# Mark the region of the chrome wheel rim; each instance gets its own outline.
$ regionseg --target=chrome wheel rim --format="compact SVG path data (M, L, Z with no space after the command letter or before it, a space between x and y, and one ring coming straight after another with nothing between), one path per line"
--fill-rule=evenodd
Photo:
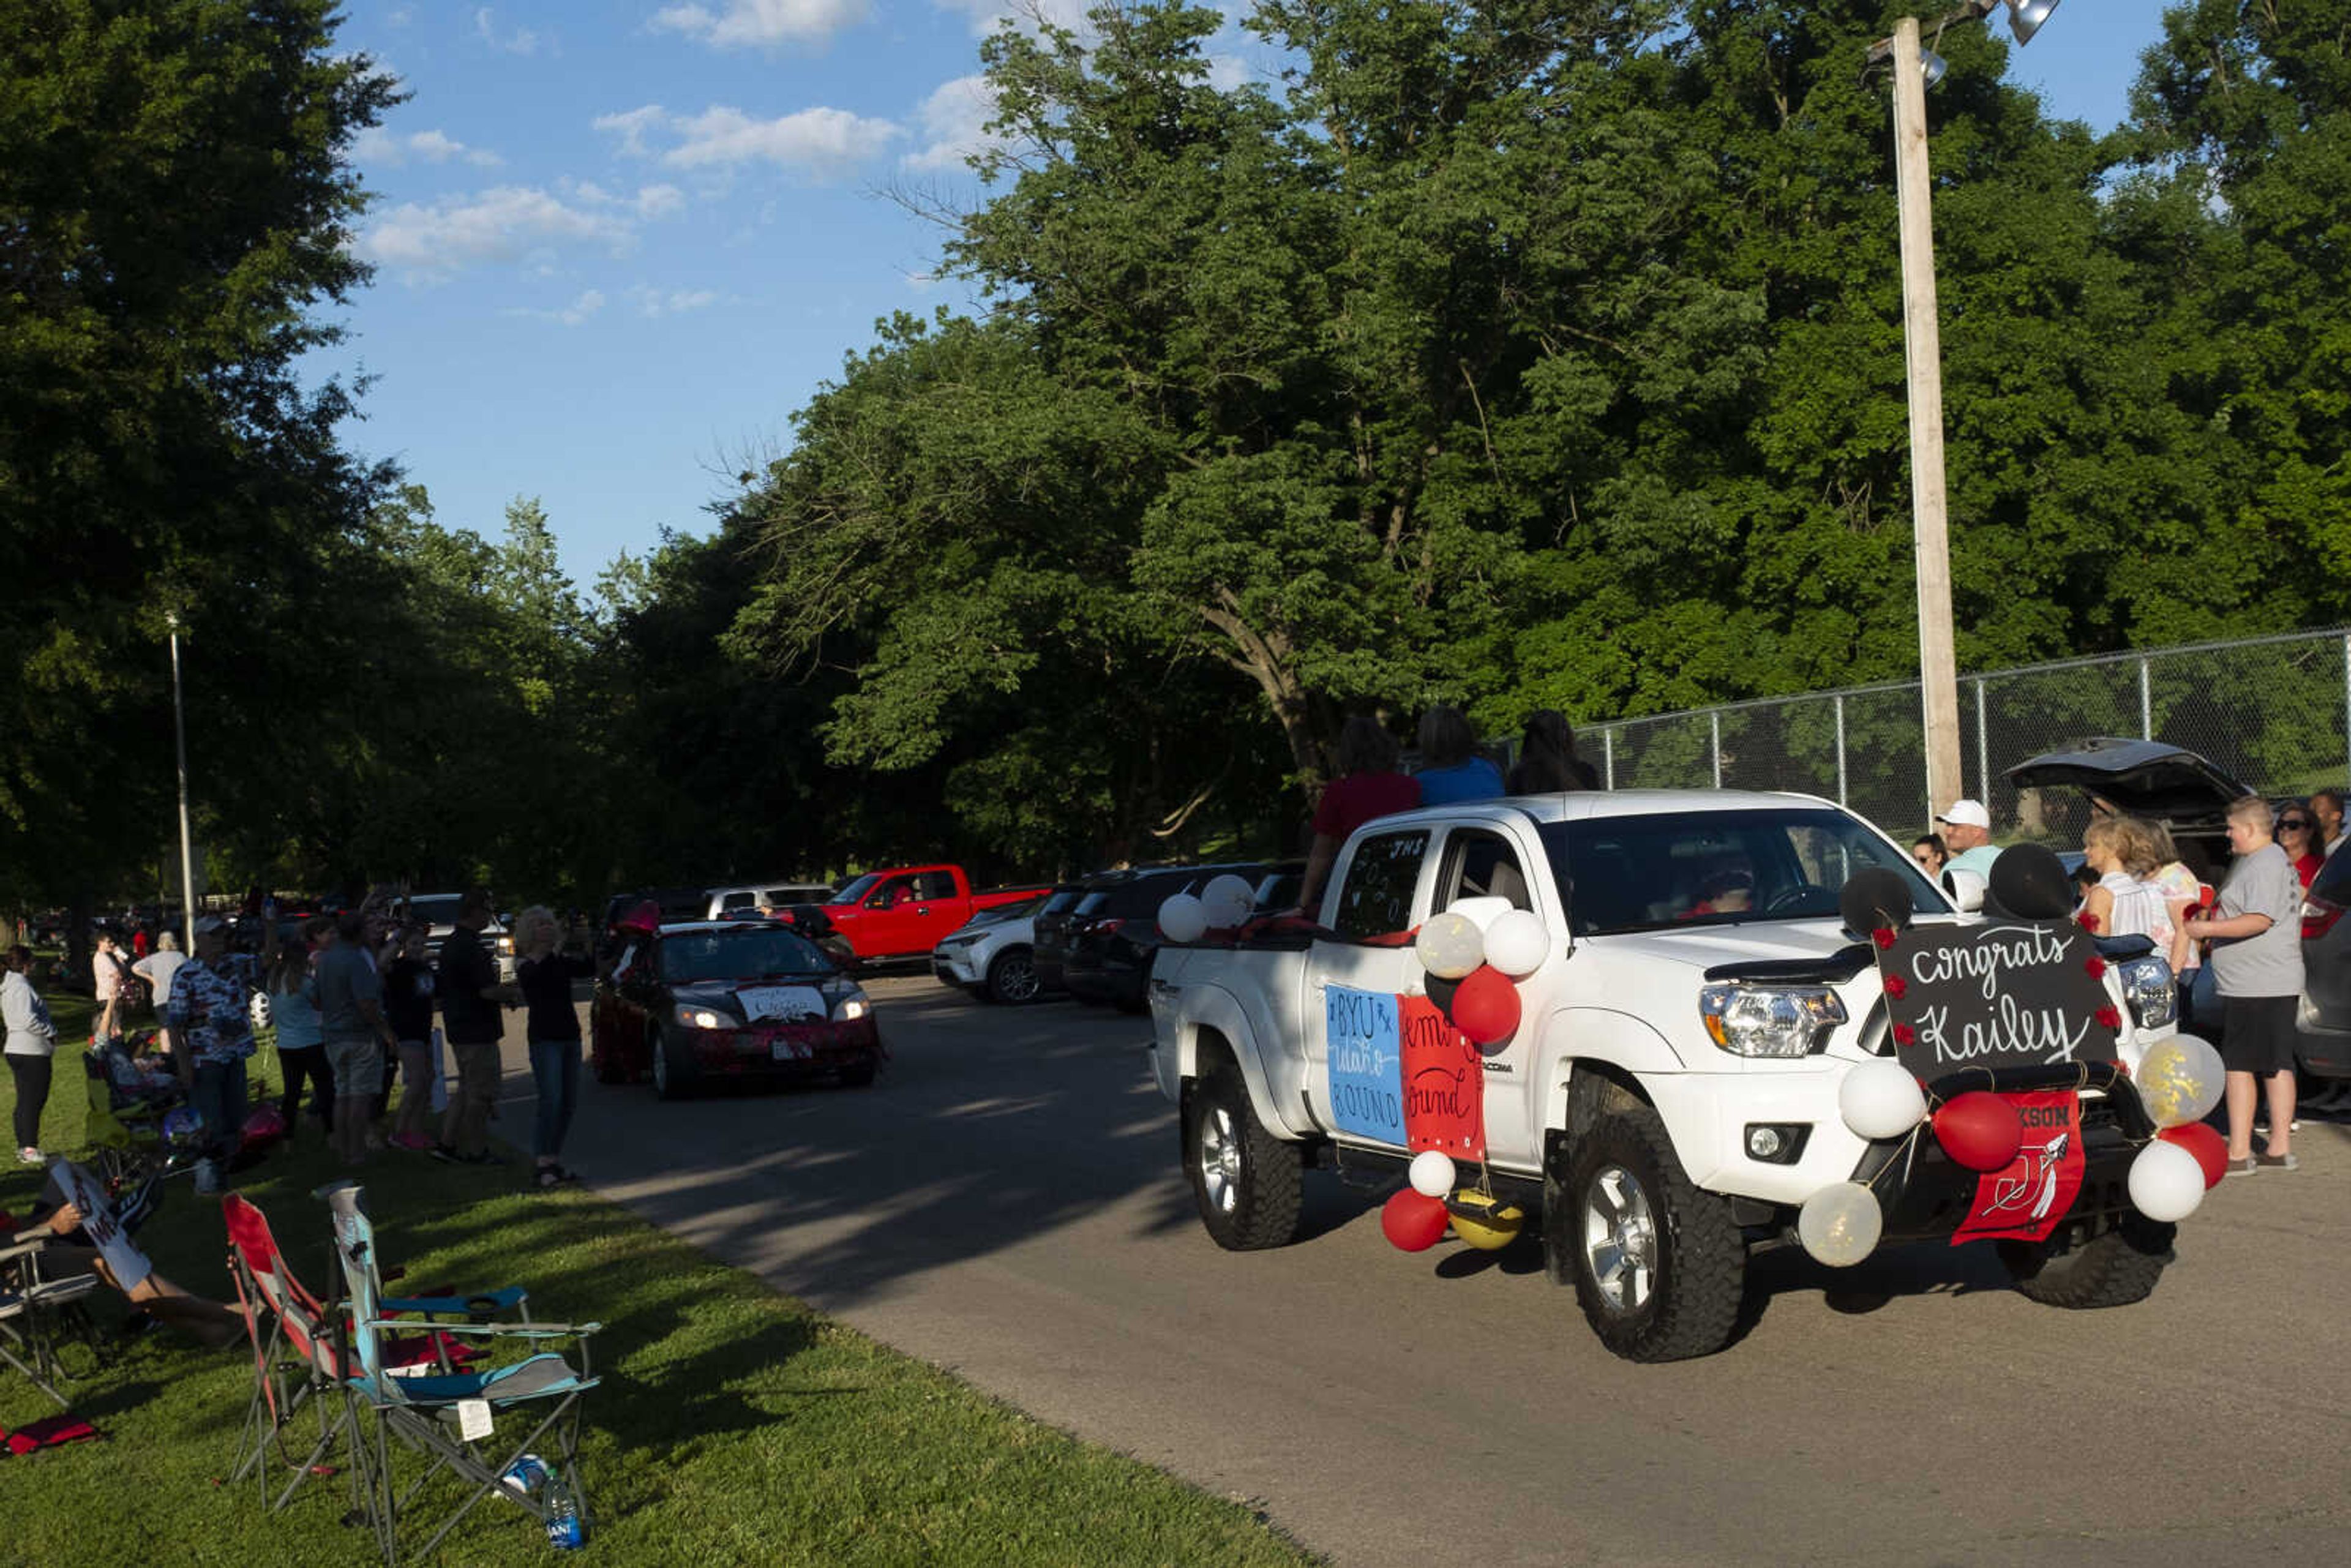
M1657 1255L1656 1232L1650 1202L1635 1176L1623 1166L1611 1164L1597 1171L1587 1188L1582 1232L1587 1269L1604 1302L1617 1312L1635 1312L1646 1303L1655 1290Z
M1201 1118L1198 1137L1198 1153L1203 1191L1211 1207L1228 1216L1235 1210L1241 1175L1241 1153L1229 1110L1221 1105L1211 1105Z
M1030 1000L1038 994L1040 988L1033 962L1028 958L1008 957L999 961L998 990L1005 1000L1017 1003Z

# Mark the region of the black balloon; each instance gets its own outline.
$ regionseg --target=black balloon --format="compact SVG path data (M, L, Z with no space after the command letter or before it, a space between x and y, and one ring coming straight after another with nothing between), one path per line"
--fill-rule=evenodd
M1989 879L1989 898L2004 914L2023 919L2052 920L2069 916L2077 901L2074 883L2056 852L2039 843L2022 843L2004 849L1993 862Z
M1910 885L1902 874L1889 867L1868 867L1851 875L1839 892L1839 910L1848 930L1863 934L1881 928L1904 929L1910 923L1914 907Z

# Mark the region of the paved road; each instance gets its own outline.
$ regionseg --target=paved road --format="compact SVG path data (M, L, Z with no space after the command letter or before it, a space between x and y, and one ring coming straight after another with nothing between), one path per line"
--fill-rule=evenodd
M1038 1416L1244 1500L1344 1568L1430 1564L2339 1563L2351 1534L2346 1331L2351 1298L2351 1127L2304 1123L2301 1172L2230 1179L2184 1228L2179 1260L2150 1302L2118 1312L2066 1314L2022 1301L1980 1249L1908 1249L1838 1276L1785 1252L1758 1261L1768 1304L1751 1334L1717 1358L1638 1368L1604 1354L1528 1242L1492 1257L1450 1247L1407 1257L1385 1244L1369 1200L1322 1174L1310 1177L1308 1239L1275 1253L1223 1254L1202 1233L1176 1165L1174 1118L1143 1068L1146 1022L1064 1004L1000 1010L908 977L873 985L894 1061L879 1086L657 1103L648 1089L589 1086L569 1155L601 1193L879 1339L948 1368Z

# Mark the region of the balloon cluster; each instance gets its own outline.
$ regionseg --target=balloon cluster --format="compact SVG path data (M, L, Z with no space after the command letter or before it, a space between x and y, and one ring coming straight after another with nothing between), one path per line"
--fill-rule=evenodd
M1455 1161L1440 1150L1425 1150L1415 1155L1408 1168L1408 1186L1391 1196L1383 1207L1381 1222L1384 1234L1398 1249L1417 1253L1434 1245L1450 1227L1458 1239L1478 1250L1499 1250L1520 1234L1526 1218L1523 1210L1480 1187L1457 1189L1458 1172Z
M1427 974L1436 980L1453 983L1446 1009L1456 1028L1480 1048L1510 1040L1520 1023L1521 1009L1515 983L1538 969L1551 950L1550 935L1539 916L1527 910L1505 909L1482 922L1458 909L1435 915L1421 927L1415 939L1415 950Z
M2205 1192L2220 1183L2228 1166L2226 1141L2202 1120L2220 1103L2225 1083L2225 1069L2218 1051L2205 1040L2192 1035L2175 1034L2147 1050L2135 1078L2139 1099L2159 1133L2134 1156L2126 1183L2132 1205L2149 1219L2165 1222L2184 1218L2198 1207Z
M1164 938L1183 945L1197 941L1209 931L1231 931L1248 923L1255 910L1255 889L1249 882L1237 874L1222 873L1210 880L1197 895L1187 893L1176 894L1161 903L1157 921Z

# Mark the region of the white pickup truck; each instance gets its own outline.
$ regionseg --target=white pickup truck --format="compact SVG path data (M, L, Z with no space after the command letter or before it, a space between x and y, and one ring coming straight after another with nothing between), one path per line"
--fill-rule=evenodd
M1907 879L1921 925L1963 919L1895 841L1835 803L1806 796L1724 791L1614 791L1507 799L1426 809L1368 822L1342 849L1315 929L1161 949L1151 990L1154 1071L1162 1092L1181 1107L1182 1156L1207 1231L1230 1250L1282 1246L1297 1234L1304 1170L1319 1166L1392 1187L1409 1153L1400 1137L1367 1135L1359 1106L1333 1104L1357 1090L1330 1052L1330 991L1425 996L1430 980L1404 933L1467 900L1531 911L1549 931L1549 956L1519 980L1520 1024L1482 1052L1483 1130L1490 1177L1541 1207L1541 1236L1553 1281L1573 1284L1593 1331L1618 1355L1654 1362L1711 1354L1735 1336L1750 1252L1792 1242L1798 1207L1829 1183L1867 1180L1884 1203L1884 1240L1950 1239L1967 1214L1977 1175L1955 1166L1931 1138L1865 1140L1840 1118L1839 1086L1853 1067L1894 1053L1870 934L1844 927L1838 889L1862 867L1885 867ZM2133 1092L2080 1095L2081 1188L2045 1240L1996 1242L2025 1293L2059 1306L2105 1306L2143 1298L2168 1258L2173 1228L2137 1215L2124 1192L2131 1141L2150 1132ZM2142 943L2102 966L2125 1068L2173 1025L2172 974Z

